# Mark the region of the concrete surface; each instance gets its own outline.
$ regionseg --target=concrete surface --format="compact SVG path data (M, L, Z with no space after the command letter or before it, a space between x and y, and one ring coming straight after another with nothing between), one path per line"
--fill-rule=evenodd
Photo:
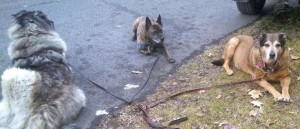
M84 75L98 84L108 89L126 100L130 100L145 82L156 58L153 56L144 56L138 52L136 42L131 41L132 34L132 23L138 16L145 15L155 17L161 14L165 31L165 43L170 53L176 60L176 64L169 64L162 55L155 66L149 81L146 86L142 91L135 99L142 99L148 94L166 77L173 72L188 59L201 51L202 46L213 42L233 31L256 20L259 16L248 16L240 14L237 9L235 2L231 0L88 0L84 1L80 0L27 0L23 1L13 0L0 0L0 48L1 52L0 57L0 72L2 73L4 69L10 66L10 62L7 56L7 48L10 42L7 36L6 31L13 21L10 15L24 9L29 10L41 10L48 15L48 17L54 21L56 30L66 42L68 46L67 58L70 64ZM96 123L100 120L101 116L95 116L96 110L113 110L122 106L123 102L104 92L96 86L86 80L76 72L76 83L85 91L87 98L87 107L83 109L81 113L74 123L81 128L95 128ZM135 84L140 86L139 88L124 90L125 84ZM135 70L143 72L142 74L131 74Z

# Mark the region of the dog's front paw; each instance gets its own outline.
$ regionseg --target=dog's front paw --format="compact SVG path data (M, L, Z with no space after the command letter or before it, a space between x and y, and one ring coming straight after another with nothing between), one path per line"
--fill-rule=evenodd
M277 101L283 101L284 100L283 96L279 93L279 94L274 95L274 99Z
M282 91L282 95L284 103L285 102L290 102L291 101L290 96L287 89L283 88Z
M135 34L132 38L132 42L133 41L137 40L137 36Z
M281 101L287 102L291 102L290 96L288 95L282 95L282 100Z
M173 58L169 58L166 60L170 63L175 63L175 60Z
M230 70L226 70L227 75L231 75L229 76L233 75L234 71L233 73L233 70L229 69Z

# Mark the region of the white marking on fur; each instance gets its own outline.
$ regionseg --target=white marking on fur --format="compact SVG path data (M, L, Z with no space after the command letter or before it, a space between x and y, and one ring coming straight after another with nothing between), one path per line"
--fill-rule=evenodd
M10 114L11 110L10 111L10 106L7 100L6 99L2 99L2 101L0 103L0 113L1 111L0 116L0 126L7 123L7 120L10 118L8 118Z
M161 43L161 40L159 39L153 39L153 41L157 44Z
M266 54L266 60L277 60L277 56L278 58L277 54L279 50L276 46L277 44L281 44L277 41L274 41L273 43L269 41L268 41L264 44L268 44L269 46L270 47L265 47L264 45L264 47ZM270 56L271 52L274 52L275 56L276 57L272 58Z
M22 84L26 85L30 85L34 82L35 78L36 75L34 71L27 70L25 69L16 68L13 68L5 70L2 76L2 80L5 81L13 81L14 83L21 82L22 82Z
M31 94L32 86L35 84L37 77L35 72L29 70L17 68L11 68L6 70L5 70L2 76L2 84L1 82L3 99L0 104L0 115L0 126L3 127L9 127L13 129L23 128L22 127L26 121L25 121L27 116L31 113L30 107L32 103Z
M79 103L82 103L84 108L85 106L86 108L86 97L84 93L81 89L77 88L76 94L77 96L76 95L77 99L75 100L80 101L82 101Z
M274 41L273 45L272 45L274 53L275 53L275 55L274 59L277 60L278 56L278 53L281 48L282 47L276 47L276 45L280 44L278 45L282 45L277 41Z

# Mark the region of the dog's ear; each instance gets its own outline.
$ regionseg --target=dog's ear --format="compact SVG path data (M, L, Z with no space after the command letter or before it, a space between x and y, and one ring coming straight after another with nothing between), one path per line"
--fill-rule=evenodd
M156 22L161 25L162 25L161 17L160 14L159 15Z
M266 41L266 36L267 38L266 34L263 34L259 36L259 43L261 47L264 46L264 45Z
M281 33L278 35L278 39L282 47L284 46L288 37L283 33Z
M149 18L150 17L146 17L146 30L148 30L152 24Z
M20 17L28 11L25 10L23 10L15 14L12 14L12 17L15 18L19 18Z

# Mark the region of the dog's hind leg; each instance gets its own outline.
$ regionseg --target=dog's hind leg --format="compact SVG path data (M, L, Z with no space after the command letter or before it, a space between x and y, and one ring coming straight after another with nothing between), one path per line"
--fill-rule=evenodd
M132 38L132 42L133 41L137 40L137 29L135 28L133 29L134 35Z
M229 66L230 63L234 55L235 51L235 50L239 44L240 41L239 40L237 37L235 37L231 38L228 42L228 43L225 48L222 58L224 59L224 62L223 67L228 75L232 75L234 73L232 69Z
M12 68L10 69L5 70L2 76L2 83L1 81L3 99L0 103L0 127L6 127L12 129L18 129L23 128L26 122L26 119L31 112L30 108L31 108L33 100L32 95L32 90L33 90L37 80L38 80L38 74L34 71L23 69L16 68Z
M1 127L8 123L8 118L9 120L11 109L10 111L9 102L8 104L7 100L3 100L2 98L2 101L0 103L0 113L1 111L0 116L0 129L3 128Z
M56 129L60 128L63 124L67 124L71 120L76 117L82 108L83 107L85 107L85 103L86 99L84 94L83 91L75 87L72 86L68 86L64 88L59 97L53 100L49 100L49 102L38 107L29 118L28 120L26 129Z

